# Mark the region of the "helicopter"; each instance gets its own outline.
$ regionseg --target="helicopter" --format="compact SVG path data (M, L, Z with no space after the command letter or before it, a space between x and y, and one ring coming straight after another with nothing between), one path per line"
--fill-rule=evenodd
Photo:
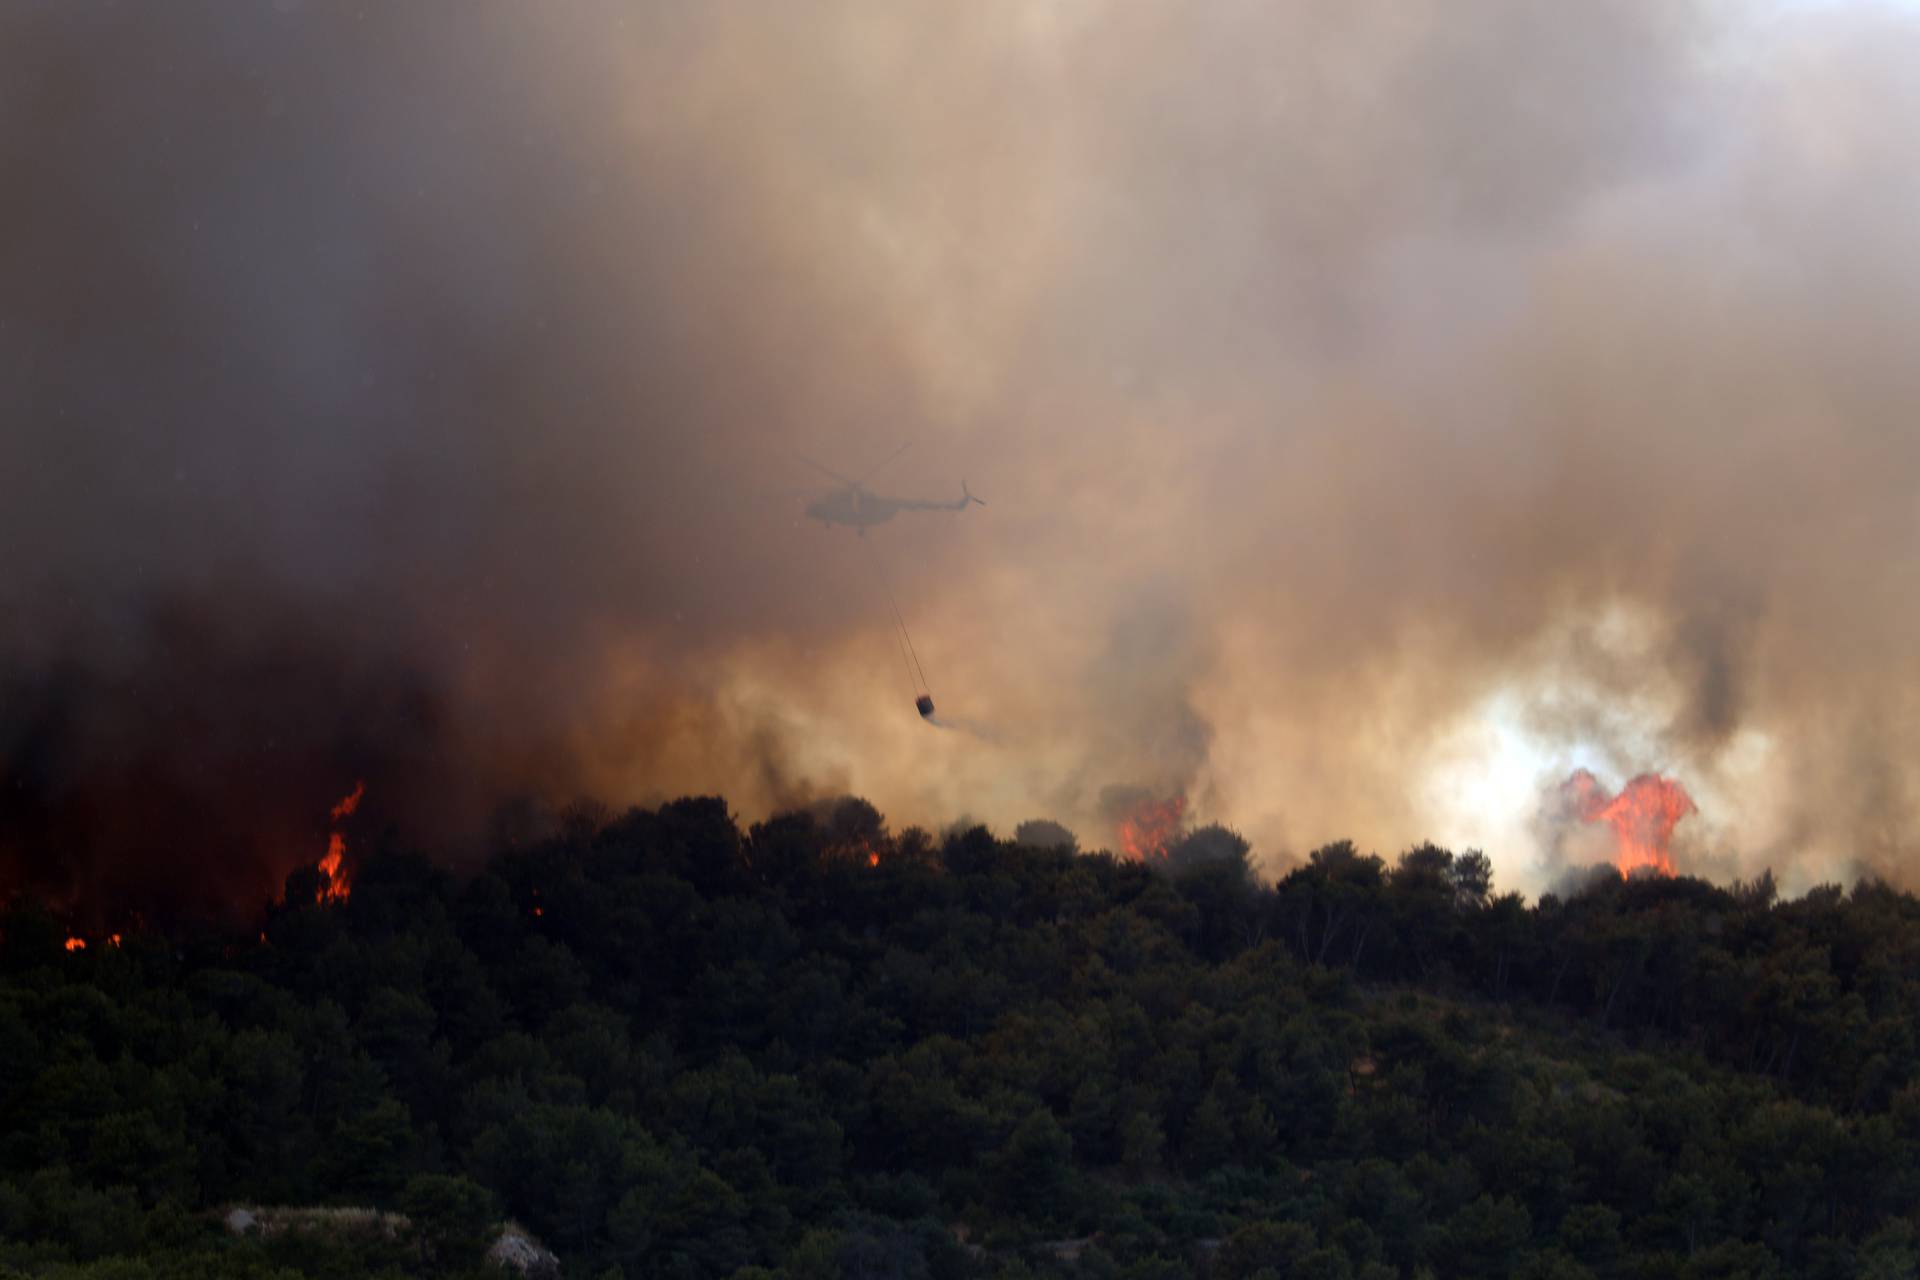
M934 510L964 511L970 505L987 505L973 494L962 479L960 497L953 501L889 497L876 494L865 488L870 479L907 449L910 442L901 445L859 479L848 477L796 453L793 459L833 480L837 487L830 490L796 490L779 496L809 498L804 514L827 527L837 524L853 527L863 542L867 528L887 522L901 511ZM915 709L922 719L940 728L955 728L959 724L938 719L930 688L898 603L887 580L877 546L867 542L876 579L890 609L915 695Z
M853 528L863 538L867 528L887 522L902 511L935 510L963 511L970 505L985 505L984 500L972 495L963 479L961 496L951 501L888 497L870 492L864 484L907 449L902 445L860 479L850 478L809 459L795 454L796 460L836 481L840 487L822 493L818 490L801 491L799 495L813 497L805 509L806 516L828 527L837 524Z

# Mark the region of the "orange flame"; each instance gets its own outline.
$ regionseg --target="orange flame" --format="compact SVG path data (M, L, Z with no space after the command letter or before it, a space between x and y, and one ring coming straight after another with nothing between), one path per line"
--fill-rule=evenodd
M321 893L321 901L345 900L350 895L350 877L342 869L345 841L341 833L335 832L330 835L327 854L318 862L319 869L328 875L329 882Z
M65 950L72 952L84 950L88 947L85 939L77 936L69 936L65 941Z
M344 835L337 830L330 833L327 852L317 865L327 876L329 884L320 892L320 901L345 901L350 896L351 874L342 866L347 844ZM337 824L355 813L365 793L366 783L359 779L350 793L334 805L330 811L331 822Z
M1144 800L1120 821L1118 830L1122 847L1127 856L1136 860L1165 859L1169 847L1178 836L1187 802L1184 795L1176 795L1165 801Z
M1570 812L1585 822L1603 824L1613 829L1616 847L1614 864L1623 877L1645 867L1664 877L1676 874L1668 849L1673 830L1682 819L1698 810L1678 781L1651 773L1633 777L1617 795L1610 795L1588 770L1579 769L1560 788Z
M865 835L859 835L829 843L822 851L823 859L834 863L873 868L879 866L881 854L874 842Z
M333 806L330 812L331 819L335 824L355 813L365 793L366 785L364 780L358 780L350 793Z

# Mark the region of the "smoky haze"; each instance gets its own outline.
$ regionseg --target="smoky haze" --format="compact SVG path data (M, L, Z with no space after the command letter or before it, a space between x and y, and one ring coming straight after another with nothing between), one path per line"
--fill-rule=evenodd
M1235 826L1271 866L1340 836L1389 852L1427 837L1486 847L1508 885L1539 886L1553 869L1531 834L1540 800L1573 768L1679 776L1700 802L1675 848L1682 870L1910 878L1920 745L1914 590L1920 538L1920 369L1908 352L1920 289L1920 26L1899 6L1373 2L1344 5L848 0L775 7L729 3L118 5L81 0L0 11L0 617L0 857L15 880L77 891L255 894L325 849L327 808L364 776L368 823L447 854L473 847L511 804L723 792L746 817L852 790L900 822L1060 820L1092 847L1113 842L1102 796L1187 794L1191 819ZM804 521L796 452L856 473L911 440L877 491L950 500L964 477L988 508L906 515L860 539ZM933 733L917 718L875 569L893 585L943 715L978 732Z

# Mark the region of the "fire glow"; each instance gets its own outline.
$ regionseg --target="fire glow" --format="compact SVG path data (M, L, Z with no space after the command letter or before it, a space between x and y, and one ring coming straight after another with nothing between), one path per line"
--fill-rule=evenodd
M1624 878L1645 867L1664 877L1676 874L1668 848L1672 834L1679 821L1697 811L1692 799L1676 780L1653 774L1640 774L1629 781L1618 794L1610 794L1587 769L1578 769L1560 786L1567 811L1585 823L1607 825L1615 836L1614 866Z
M330 833L327 852L317 865L328 877L328 883L321 895L321 901L343 901L349 897L351 876L342 866L347 842L337 826L355 813L365 793L366 783L359 779L350 793L334 805L330 812L330 819L335 829Z
M1185 795L1176 795L1163 801L1148 799L1135 806L1119 823L1118 834L1122 849L1129 858L1142 861L1164 859L1170 846L1179 835L1187 802Z

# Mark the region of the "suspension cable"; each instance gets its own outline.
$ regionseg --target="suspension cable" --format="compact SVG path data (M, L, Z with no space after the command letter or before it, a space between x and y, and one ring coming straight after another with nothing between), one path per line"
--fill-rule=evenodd
M906 660L910 679L917 694L922 693L930 694L930 689L900 609L887 581L878 551L869 542L870 554L876 578L888 603L897 627L897 639L903 646L903 656Z

